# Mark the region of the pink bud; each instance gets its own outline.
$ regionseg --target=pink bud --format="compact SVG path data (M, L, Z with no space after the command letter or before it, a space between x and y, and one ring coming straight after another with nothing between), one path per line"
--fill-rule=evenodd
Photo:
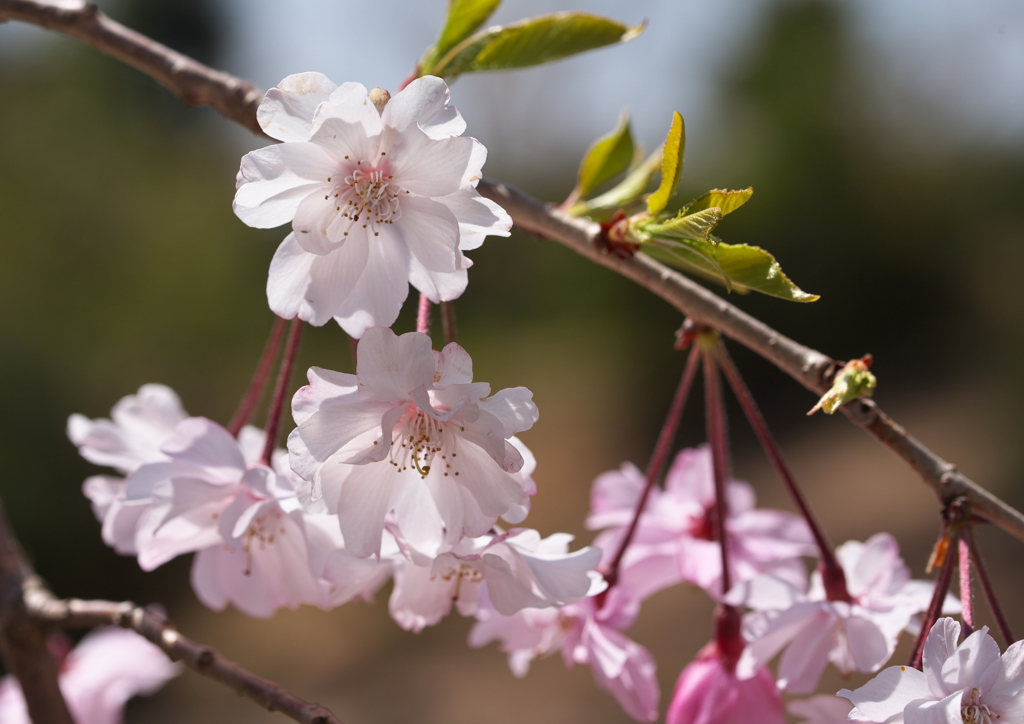
M780 695L768 670L762 667L751 679L740 680L726 667L715 644L711 643L704 647L695 660L683 670L678 680L666 717L666 724L748 724L753 721L762 724L785 724L786 720Z

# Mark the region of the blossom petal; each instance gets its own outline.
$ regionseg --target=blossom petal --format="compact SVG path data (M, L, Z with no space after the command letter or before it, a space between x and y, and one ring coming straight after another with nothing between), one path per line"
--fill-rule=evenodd
M329 177L338 169L337 162L315 144L304 143L286 143L255 150L242 157L240 172L243 182L237 189L233 204L234 213L246 224L258 228L271 228L291 221L301 201L308 195L325 186Z
M424 76L414 80L400 92L393 96L385 107L381 117L385 128L401 134L412 126L417 126L430 137L436 139L461 135L465 130L466 124L454 106L448 106L450 95L448 87L444 81L434 76Z
M441 387L454 384L467 384L472 383L473 377L472 359L466 350L455 342L450 342L439 352L434 352L436 365L434 379L434 385Z
M328 98L337 86L324 75L316 72L306 72L287 76L277 87L268 90L257 111L257 119L261 127L269 136L281 141L307 141L312 133L312 121L317 107Z
M460 248L464 251L476 249L481 246L488 235L509 236L513 223L511 218L503 208L496 203L481 196L474 187L460 189L454 193L434 199L450 208L459 221L460 237Z
M314 366L307 371L307 378L310 384L299 389L292 398L292 411L294 420L298 424L302 424L319 409L332 401L353 401L357 400L356 389L356 375L337 372ZM343 400L336 398L349 398Z
M338 519L348 550L355 556L363 558L373 555L379 555L385 517L392 506L397 486L402 483L392 466L384 464L369 464L353 467L341 489L338 501Z
M398 186L420 196L433 197L447 196L466 186L474 175L478 177L486 153L482 145L473 138L450 137L440 140L432 139L420 129L411 127L394 138L391 148L382 142L381 149L390 160L390 172Z
M503 389L491 397L479 402L480 408L494 416L502 423L507 437L530 429L539 419L539 411L533 400L533 393L525 387Z
M245 460L234 437L220 425L205 418L193 417L179 423L174 436L163 445L162 450L176 462L200 467L205 471L204 479L210 482L236 482L247 467Z
M958 691L940 701L933 701L917 700L909 703L903 713L903 721L907 724L958 724L964 721L961 711L961 700L962 694Z
M934 700L925 673L909 666L896 666L885 669L863 686L853 691L844 688L836 695L849 700L855 707L849 714L852 721L885 722L901 714L910 702L921 699Z
M377 326L387 327L394 323L408 294L407 263L409 252L407 248L390 237L383 235L375 238L370 246L366 267L352 291L334 317L338 323L352 338L359 339L369 328Z
M411 333L398 336L388 327L376 327L366 331L358 347L357 378L360 399L365 401L382 400L396 404L410 399L412 391L421 386L432 386L435 372L435 362L430 338L425 334Z
M429 198L408 195L400 199L401 216L391 225L381 226L379 235L390 236L397 241L406 245L414 257L430 272L452 273L462 268L462 255L459 249L459 227L457 218L447 206Z
M885 636L876 624L868 618L854 615L849 617L845 621L847 643L850 657L856 670L863 672L877 671L890 657L896 641L887 641Z
M310 143L320 148L333 159L335 164L332 171L340 175L333 183L343 181L340 177L343 173L351 173L352 167L365 165L368 171L377 159L380 142L380 120L373 105L366 101L367 106L347 106L338 110L330 117L318 121L319 125L310 139Z
M457 576L448 580L436 575L430 567L421 567L405 561L396 571L394 578L394 587L389 602L389 613L401 628L418 633L428 626L434 625L441 621L450 611L456 589L456 583L460 581Z
M313 133L315 134L327 120L336 118L351 124L360 124L368 136L378 136L383 128L379 113L368 97L368 90L359 82L344 82L331 93L330 97L317 108L313 121Z
M407 258L409 283L420 292L426 295L435 304L445 301L451 301L460 297L468 286L468 268L472 266L472 261L466 257L462 258L462 269L454 272L436 272L428 270L415 256L409 254Z
M322 463L339 451L348 452L346 446L363 434L375 428L380 428L383 415L394 407L388 402L340 402L324 406L297 428L306 451L295 449L291 458L292 467L304 477L309 479L305 467L316 462ZM305 459L304 452L312 457L312 461Z

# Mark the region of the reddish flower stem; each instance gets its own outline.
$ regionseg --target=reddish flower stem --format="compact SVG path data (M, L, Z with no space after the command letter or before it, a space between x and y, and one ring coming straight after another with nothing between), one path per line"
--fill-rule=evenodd
M705 409L707 436L711 448L715 491L715 510L712 517L715 536L720 544L722 564L722 585L721 590L723 595L731 589L731 576L725 523L728 517L728 507L726 493L726 487L729 474L728 447L728 435L719 375L714 353L703 350L705 397Z
M975 630L971 584L971 572L970 551L965 539L967 527L961 528L958 543L959 587L962 609L961 616L965 637L970 635Z
M430 335L430 330L431 301L426 294L421 293L419 299L416 328L416 332Z
M694 380L700 356L698 348L694 347L690 354L664 423L657 440L656 445L645 474L645 485L626 533L619 545L616 553L608 567L608 572L604 575L609 588L615 585L622 559L637 529L639 519L646 505L650 492L661 475L670 452L682 414Z
M844 571L837 561L831 544L812 511L782 455L781 451L756 403L720 338L715 353L727 379L762 447L787 489L811 531L819 551L820 566L827 599L831 601L848 601L852 600L847 588Z
M232 435L237 437L242 427L251 419L269 377L272 364L280 347L286 326L286 320L275 316L275 320L248 389L227 428Z
M908 665L920 670L924 644L928 634L940 615L943 602L948 591L952 576L953 563L955 559L951 551L947 551L943 562L936 579L933 596L921 624L921 629L915 641Z
M999 604L983 561L972 529L965 525L961 532L961 541L965 541L970 553L970 557L974 565L974 572L981 586L983 594L990 609L1007 647L1015 642L1007 620Z
M442 301L440 305L444 340L446 345L457 341L457 332L454 305L453 301Z
M288 386L297 356L302 328L302 321L296 317L290 324L286 346L267 419L265 444L261 458L261 464L269 465L280 427L281 417Z
M346 334L352 360L353 372L358 369L358 340Z

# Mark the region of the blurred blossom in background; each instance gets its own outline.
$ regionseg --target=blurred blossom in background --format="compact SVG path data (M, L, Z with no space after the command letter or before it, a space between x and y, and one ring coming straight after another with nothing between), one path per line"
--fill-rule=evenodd
M806 307L754 295L731 300L797 340L841 359L874 353L878 402L943 457L1021 507L1024 311L1019 299L1024 240L1024 5L1013 0L715 0L576 0L505 0L495 23L563 9L587 10L650 26L634 41L538 69L462 77L452 85L452 100L490 153L484 173L555 202L570 193L581 153L628 108L636 137L651 149L663 139L674 109L686 118L688 154L678 204L712 188L755 188L754 199L717 229L725 240L770 249L796 284L823 299ZM284 232L247 229L230 212L239 155L264 143L205 109L188 110L147 78L75 41L11 23L0 27L0 306L0 449L7 466L0 497L39 570L61 595L162 601L182 630L353 722L394 722L629 721L607 694L594 690L590 672L552 659L536 662L525 680L512 677L500 652L465 645L470 620L451 619L416 636L399 630L387 616L385 589L375 605L280 613L269 622L203 610L189 591L187 559L148 574L104 546L79 484L93 472L63 435L68 413L106 416L114 402L149 381L173 386L191 412L226 422L244 391L272 320L264 294L267 264ZM523 438L537 456L537 494L527 524L545 534L564 529L590 543L583 525L591 479L625 460L645 464L684 358L670 347L681 316L644 291L553 244L514 232L510 239L492 238L474 253L468 292L457 302L460 340L493 387L529 386L545 415ZM111 17L264 88L305 69L395 90L441 25L445 0L208 0L116 0L98 3ZM903 464L842 419L805 418L812 396L761 360L734 347L737 359L835 543L890 530L919 577L939 523L934 497ZM710 634L710 604L701 592L678 587L651 598L629 635L655 654L664 692ZM186 673L154 697L129 704L129 723L281 721L210 682ZM752 482L763 505L790 508L736 409L731 410L736 477ZM308 330L299 364L351 370L345 337L335 325ZM1022 600L1024 581L1013 574L1017 543L984 529L982 537L1003 601ZM703 440L701 407L693 404L680 432L679 447ZM829 674L820 691L861 686ZM407 305L395 331L412 330L414 311ZM1011 625L1024 626L1024 611L1010 607Z

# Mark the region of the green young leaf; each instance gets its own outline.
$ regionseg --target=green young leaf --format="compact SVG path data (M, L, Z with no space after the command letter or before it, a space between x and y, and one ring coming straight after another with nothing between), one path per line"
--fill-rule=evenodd
M719 208L722 217L736 210L750 199L753 193L752 187L742 190L734 190L730 191L718 189L712 190L690 203L686 208L686 213L693 213L713 207Z
M588 215L596 215L628 206L638 201L646 192L653 176L661 166L662 153L660 149L633 168L622 181L608 191L588 201L580 202L569 208L568 213L575 216Z
M663 148L663 154L661 167L662 175L661 182L658 189L648 197L647 205L648 211L652 216L657 214L665 208L670 198L675 192L682 174L685 142L685 131L682 117L678 112L674 112L672 123Z
M642 233L654 238L670 240L678 239L700 241L718 244L718 240L710 234L724 215L719 207L711 207L693 214L681 215L661 223L650 223L642 226Z
M861 397L870 397L877 383L875 376L868 370L873 360L870 354L865 357L847 362L841 370L835 375L832 387L807 414L811 415L820 409L831 415L844 404Z
M447 79L466 72L513 69L549 62L589 50L618 42L626 42L638 36L644 30L643 26L630 26L604 17L578 12L562 12L537 17L506 26L495 26L481 31L463 40L447 52L433 67L431 72Z
M628 168L634 157L634 144L631 132L628 113L622 112L617 127L610 133L598 139L588 150L584 157L579 170L577 188L579 196L585 197L600 185L623 172Z
M448 10L445 23L436 43L426 54L421 64L421 73L430 74L435 63L480 27L496 10L502 0L449 0Z
M706 241L651 234L644 239L643 234L649 232L650 226L636 238L641 241L643 250L652 257L722 284L730 291L745 293L752 290L791 301L806 302L816 301L819 297L804 292L786 277L778 263L770 253L758 247L746 245L732 245L719 242L713 237Z

